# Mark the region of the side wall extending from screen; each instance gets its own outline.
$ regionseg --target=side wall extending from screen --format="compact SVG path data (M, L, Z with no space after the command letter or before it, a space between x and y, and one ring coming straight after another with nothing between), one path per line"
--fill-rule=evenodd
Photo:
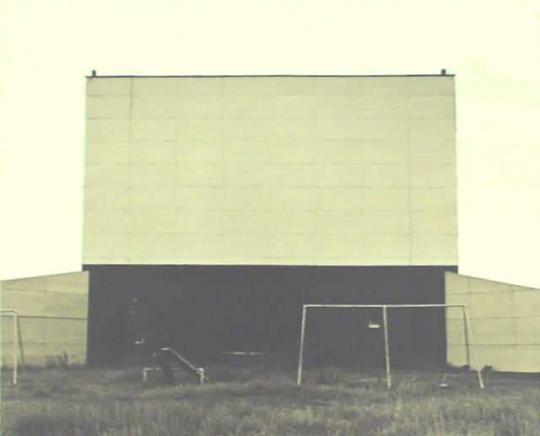
M257 77L89 78L87 85L87 135L83 264L240 264L333 265L456 265L457 259L454 78L449 76L387 77Z
M86 360L88 307L89 272L75 272L71 273L3 281L1 283L1 310L11 309L17 311L19 318L19 333L18 342L19 363L34 366L84 364ZM2 365L11 366L13 357L14 324L12 315L3 315L1 326Z
M540 290L460 275L452 272L445 272L446 303L451 304L466 304L470 316L471 332L471 356L473 366L478 367L490 366L497 370L521 372L540 372ZM448 360L450 364L460 366L466 363L462 320L459 311L449 311L447 317L447 328Z

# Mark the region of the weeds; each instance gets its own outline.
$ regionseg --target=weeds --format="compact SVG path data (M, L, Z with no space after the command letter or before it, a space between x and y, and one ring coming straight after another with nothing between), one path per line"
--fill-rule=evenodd
M452 389L437 389L436 374L432 377L397 379L394 391L387 391L382 383L364 384L348 383L348 379L360 376L330 368L306 373L307 384L298 388L293 381L294 373L275 370L213 368L211 375L220 382L208 385L144 386L140 379L140 370L65 370L55 369L22 373L20 385L15 388L6 384L3 390L3 435L105 436L180 435L292 435L296 434L344 436L399 435L470 435L523 436L540 434L540 389L537 382L514 386L509 382L497 384L494 379L484 392L467 382L452 382Z

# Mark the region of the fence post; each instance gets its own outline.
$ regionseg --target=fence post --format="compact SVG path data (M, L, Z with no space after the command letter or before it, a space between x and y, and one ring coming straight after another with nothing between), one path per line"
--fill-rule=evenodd
M388 333L388 327L387 306L383 305L382 309L383 313L384 335L385 358L386 370L386 380L387 388L390 389L391 387L391 377L389 344Z
M305 305L303 305L302 310L301 333L300 343L299 358L298 368L297 381L297 385L301 385L302 381L303 361L304 347L304 343L306 323L306 319L307 309Z

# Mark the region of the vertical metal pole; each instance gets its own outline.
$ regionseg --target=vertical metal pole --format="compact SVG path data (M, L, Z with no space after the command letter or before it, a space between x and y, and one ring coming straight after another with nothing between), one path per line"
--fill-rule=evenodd
M23 369L26 367L25 360L24 349L20 325L20 318L17 312L17 318L16 316L17 322L18 342L20 358L19 361L20 361L20 365Z
M387 306L383 304L382 309L383 313L384 335L385 358L386 370L386 380L387 388L389 389L391 388L390 357L389 348L388 331Z
M17 312L12 314L13 318L13 384L16 385L18 380L18 375L17 360L18 362L17 353L17 345L19 336L18 333L18 316Z
M465 306L462 306L463 315L464 329L464 334L466 353L466 363L469 368L471 368L470 342L469 339L469 326L467 313L466 308Z
M299 358L297 378L297 385L301 385L302 381L303 361L304 347L304 343L306 323L306 311L307 309L304 304L302 310L301 333L300 343Z

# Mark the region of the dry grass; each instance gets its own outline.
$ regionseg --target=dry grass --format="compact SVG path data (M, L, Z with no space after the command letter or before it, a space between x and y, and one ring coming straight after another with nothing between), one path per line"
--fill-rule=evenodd
M19 385L15 388L4 378L2 435L102 436L195 435L291 435L295 434L318 435L540 435L540 380L502 377L494 374L487 377L487 388L481 392L470 374L451 379L449 389L439 389L437 373L403 374L397 378L394 389L388 392L372 373L367 381L365 374L329 368L309 371L306 375L306 385L298 388L294 383L294 370L287 370L256 367L235 369L218 367L209 369L209 374L216 382L203 386L184 384L172 387L155 382L145 386L141 383L139 370L52 369L22 373Z

